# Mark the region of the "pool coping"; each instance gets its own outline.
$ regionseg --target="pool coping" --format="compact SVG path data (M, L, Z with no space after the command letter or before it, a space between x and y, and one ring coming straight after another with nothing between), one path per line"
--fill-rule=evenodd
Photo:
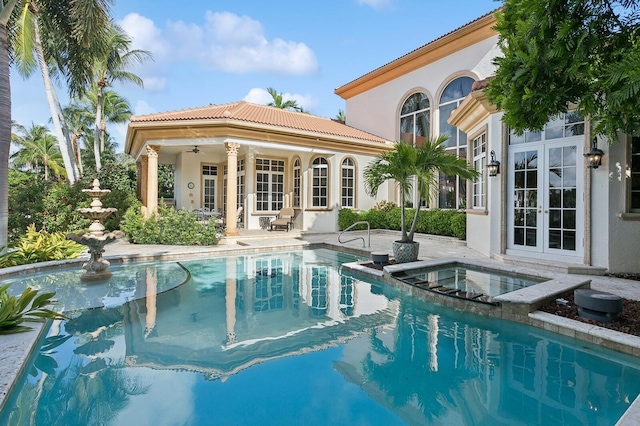
M576 288L590 288L591 280L567 274L550 271L539 272L509 264L487 264L473 259L452 257L385 266L381 272L357 262L343 264L343 268L354 273L381 280L388 284L401 288L413 295L451 308L523 323L580 340L587 341L624 353L640 357L640 338L594 325L584 323L536 310L549 300L570 294ZM498 296L493 299L499 298L500 314L490 312L495 306L435 293L400 281L392 277L392 273L410 269L417 269L445 264L453 261L485 269L515 273L527 276L549 278L545 282ZM349 247L323 242L312 243L300 240L294 243L272 246L229 245L204 247L200 250L175 253L163 251L136 254L104 256L111 263L121 263L165 260L196 259L214 254L231 255L277 252L291 250L317 248L328 248L360 255L368 255L370 250ZM27 332L0 336L3 341L3 350L0 356L0 412L3 408L7 398L23 371L33 348L45 329L44 323L32 322L33 329ZM81 266L89 257L84 256L77 259L47 262L6 268L0 271L0 278L9 277L61 267ZM640 394L617 422L615 426L628 426L640 424Z

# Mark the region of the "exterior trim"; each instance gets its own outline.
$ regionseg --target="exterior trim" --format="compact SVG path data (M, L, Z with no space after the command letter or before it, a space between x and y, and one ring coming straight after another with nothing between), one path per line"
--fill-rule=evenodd
M494 28L497 22L493 12L492 12L452 32L405 55L353 81L335 89L334 93L346 100L423 67L496 35Z

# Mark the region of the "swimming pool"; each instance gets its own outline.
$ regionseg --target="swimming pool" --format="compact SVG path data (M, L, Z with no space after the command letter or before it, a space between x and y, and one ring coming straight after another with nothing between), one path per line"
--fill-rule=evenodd
M640 366L637 359L525 325L467 314L423 301L388 285L342 272L341 264L354 261L354 256L325 249L259 254L180 262L191 277L187 282L158 295L128 300L124 304L78 312L71 321L53 323L0 415L0 424L305 424L532 424L551 425L614 424L640 392ZM141 294L158 286L158 276L151 267L135 274Z

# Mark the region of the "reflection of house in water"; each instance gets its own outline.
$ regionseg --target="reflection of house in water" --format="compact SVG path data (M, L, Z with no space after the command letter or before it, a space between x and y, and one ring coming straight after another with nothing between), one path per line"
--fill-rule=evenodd
M185 267L192 273L191 282L174 290L131 303L125 313L126 357L127 364L163 369L183 369L201 372L211 379L228 376L252 365L266 360L309 352L336 345L373 327L394 324L397 316L398 302L372 292L370 284L340 274L335 266L338 254L323 249L275 255L252 255L186 263ZM154 286L153 277L147 275L147 288L152 290Z
M401 300L397 329L389 333L381 327L371 329L368 336L360 336L345 343L342 360L334 361L334 368L349 381L359 386L372 398L395 413L408 424L600 424L594 417L623 412L635 398L640 372L630 359L628 365L594 354L592 349L571 347L539 331L534 331L512 323L486 322L480 329L467 323L463 317L452 318L445 310L431 312L417 311Z

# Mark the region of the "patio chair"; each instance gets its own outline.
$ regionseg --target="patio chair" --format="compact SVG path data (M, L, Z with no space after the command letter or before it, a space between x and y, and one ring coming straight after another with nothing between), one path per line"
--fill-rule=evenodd
M237 209L236 218L237 223L236 225L237 229L242 229L244 221L243 220L244 217L243 206L239 206Z
M293 223L295 212L293 208L289 207L284 207L286 208L281 209L276 219L272 220L270 224L270 230L279 229L285 229L288 231L293 228Z

